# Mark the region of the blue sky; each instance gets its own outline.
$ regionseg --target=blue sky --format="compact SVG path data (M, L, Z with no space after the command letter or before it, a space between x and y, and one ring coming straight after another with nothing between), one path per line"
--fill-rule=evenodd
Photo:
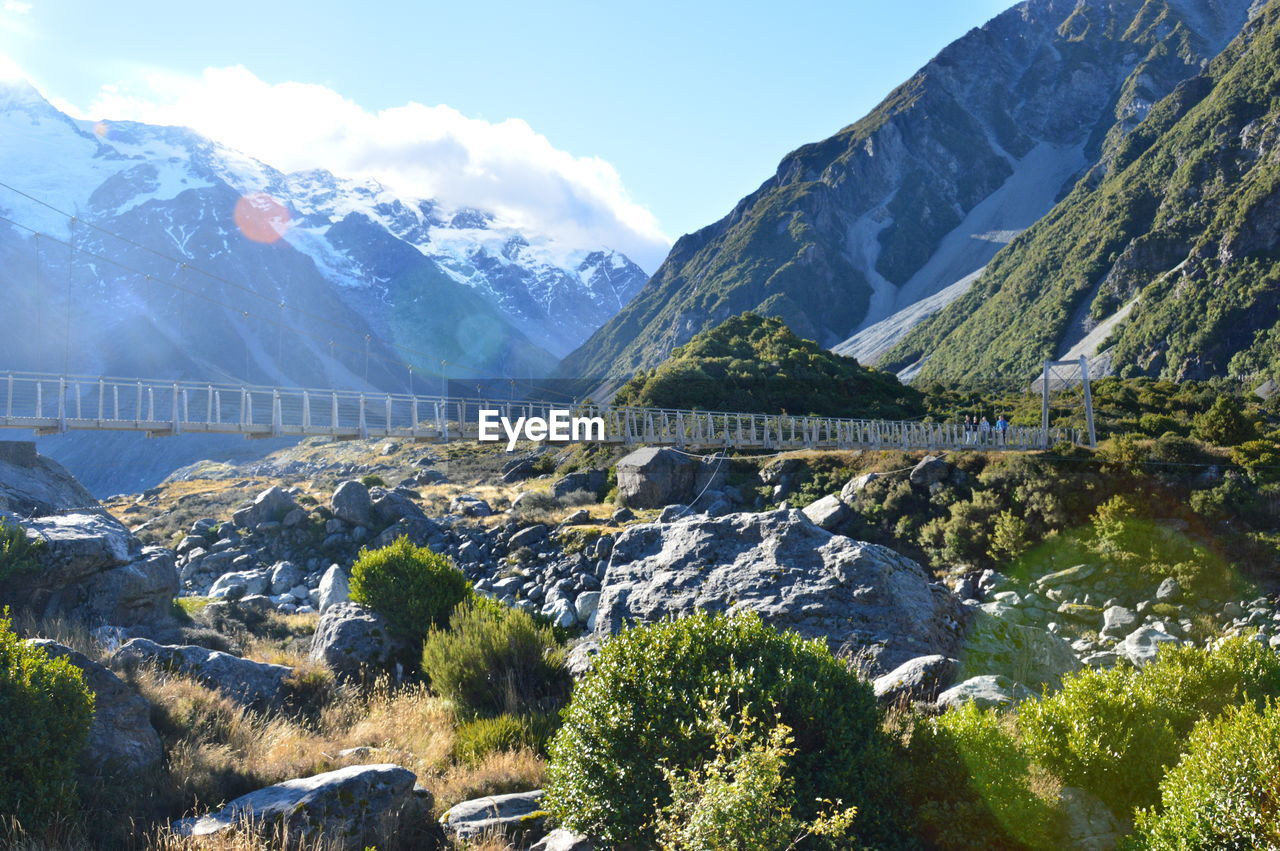
M452 201L467 195L573 239L618 242L652 272L669 239L711 223L770 175L783 154L853 122L952 40L1011 5L1009 0L795 0L787 3L653 0L636 4L569 2L285 2L229 0L198 6L159 0L0 0L0 49L56 104L84 117L185 123L282 168L326 165L338 172L368 172L407 193L428 191Z

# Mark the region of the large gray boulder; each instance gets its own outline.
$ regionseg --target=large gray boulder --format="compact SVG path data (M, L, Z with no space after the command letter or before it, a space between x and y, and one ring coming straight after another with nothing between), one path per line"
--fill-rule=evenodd
M931 654L955 655L963 616L959 603L915 562L884 547L831 534L815 525L799 510L694 518L668 524L653 523L632 525L615 542L598 605L596 635L607 636L632 623L647 623L704 609L714 611L757 611L766 622L811 638L824 638L834 650L866 659L873 675L884 673L914 657Z
M92 620L122 626L162 622L171 618L173 601L180 593L180 583L172 550L147 546L136 560L122 566L95 574L85 584L85 602L82 609Z
M958 656L962 665L959 677L972 677L980 675L1002 675L1022 684L1038 688L1058 688L1063 675L1081 668L1082 664L1066 641L1043 629L1014 623L979 610L974 613Z
M838 495L832 494L819 499L802 509L803 513L813 522L820 527L829 531L833 531L840 527L851 515L852 511Z
M1086 790L1075 787L1063 787L1059 793L1059 809L1062 814L1062 826L1063 848L1079 851L1111 851L1117 847L1125 834L1125 830L1106 804Z
M873 680L873 690L878 700L887 704L895 704L901 701L917 701L934 702L940 693L951 685L959 668L958 660L934 653L909 660L888 673Z
M21 520L28 538L40 544L35 553L38 569L13 575L0 584L0 602L44 616L65 615L95 623L109 623L122 627L170 620L172 603L180 584L172 552L157 548L143 549L140 542L123 525L105 513L76 513Z
M1162 645L1178 643L1178 639L1153 626L1142 626L1130 633L1115 648L1115 652L1126 659L1136 667L1143 667L1156 658Z
M558 827L529 848L529 851L596 851L596 846L589 838Z
M296 502L288 492L277 486L272 486L258 494L251 503L233 514L233 522L244 528L251 528L266 522L278 522L299 507Z
M157 766L164 756L160 738L150 722L150 704L108 669L79 652L50 639L30 639L27 643L42 650L51 657L66 659L83 673L85 684L95 695L94 715L86 745L81 755L81 767L91 774L114 773L136 773Z
M6 513L19 517L43 516L66 511L96 509L100 503L60 463L38 454L35 443L28 441L0 441L0 514Z
M467 842L487 834L500 833L509 836L518 836L525 840L540 838L543 829L544 815L541 808L542 790L491 796L459 803L447 811L440 819L447 835L459 842Z
M347 480L338 485L331 497L331 506L334 516L354 526L371 527L373 522L373 504L368 487L361 482L353 480Z
M665 448L644 448L633 451L616 463L618 495L624 504L631 507L648 508L661 508L670 504L687 503L693 499L698 463L687 455Z
M295 669L286 666L257 662L223 652L192 645L162 645L148 639L134 637L114 653L111 660L113 667L126 667L144 664L152 664L186 674L244 705L263 708L281 705L288 692L288 682Z
M350 601L350 590L348 576L339 565L333 564L324 572L318 587L318 608L321 613L327 611L329 607Z
M599 496L604 489L607 482L607 472L603 470L585 470L568 474L553 483L551 489L552 495L558 499L562 498L579 491L586 491L593 495Z
M292 838L323 839L327 847L357 850L385 842L394 835L398 824L418 804L414 792L416 777L412 772L393 764L351 766L270 786L235 799L219 810L201 817L180 820L173 825L175 832L185 837L209 837L249 825L268 837L285 834Z
M271 585L271 572L263 567L255 570L229 572L223 575L216 580L210 588L207 596L218 598L226 597L232 588L239 588L239 596L261 595L270 591Z
M349 602L330 605L322 616L312 640L310 655L312 660L323 664L343 679L361 679L390 668L400 647L391 634L385 619L374 610Z
M942 707L956 708L966 703L974 703L980 708L1002 708L1011 706L1032 696L1031 692L1023 686L1002 675L984 675L968 679L942 692L938 697L937 704Z

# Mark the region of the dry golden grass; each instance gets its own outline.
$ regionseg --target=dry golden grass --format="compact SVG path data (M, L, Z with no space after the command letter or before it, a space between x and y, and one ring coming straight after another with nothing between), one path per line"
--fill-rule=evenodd
M441 813L460 802L481 797L542 788L545 777L545 762L531 749L512 750L491 753L468 765L452 764L442 773L433 777L419 778L434 794L436 812Z

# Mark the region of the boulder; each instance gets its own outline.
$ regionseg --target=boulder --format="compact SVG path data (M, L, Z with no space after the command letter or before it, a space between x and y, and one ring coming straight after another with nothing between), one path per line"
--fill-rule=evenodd
M273 486L258 494L248 506L237 511L233 515L234 523L243 528L253 528L262 523L279 521L299 507L293 497L285 490L277 486Z
M1103 611L1103 622L1102 635L1116 637L1126 635L1132 630L1138 619L1136 613L1125 606L1113 605Z
M1182 596L1183 590L1178 580L1173 577L1166 577L1157 588L1156 597L1157 602L1170 603L1177 602Z
M843 524L851 515L851 510L835 493L819 499L802 509L803 513L814 523L825 530L833 531Z
M463 494L452 498L449 512L469 517L488 517L494 514L492 507L484 500L470 494Z
M1042 589L1055 588L1079 583L1092 577L1096 571L1096 567L1091 564L1081 564L1042 576L1037 583Z
M502 479L504 483L512 484L527 479L535 474L534 458L526 457L512 460L506 463L501 470Z
M82 610L94 621L123 626L158 623L171 619L173 601L180 593L180 583L173 554L170 550L149 546L143 550L140 558L123 566L95 574L85 584L86 599Z
M330 607L337 604L348 602L350 598L349 580L346 574L338 564L332 564L323 575L318 586L319 596L317 608L322 614Z
M7 513L19 517L43 516L74 510L87 511L99 508L99 502L59 463L38 453L34 441L0 441L0 513Z
M853 478L843 486L839 494L840 499L847 504L852 503L855 497L872 482L880 478L880 474L874 473L868 473Z
M348 480L340 483L331 496L331 508L334 516L354 526L370 527L373 522L373 505L368 487L361 482L353 480Z
M596 847L592 841L586 837L562 828L557 828L530 847L529 851L596 851Z
M699 611L751 610L776 627L795 630L807 638L823 637L835 651L866 657L875 676L918 656L937 653L954 656L964 615L958 602L918 564L882 546L857 541L822 530L799 511L733 514L719 518L695 517L669 524L653 523L632 525L615 540L599 603L595 634L606 637L632 623L646 623Z
M607 482L607 472L603 470L586 470L567 474L552 484L551 491L552 495L558 499L562 498L579 491L585 491L598 498L604 492Z
M548 535L548 527L543 524L537 524L523 529L511 536L508 545L511 550L535 546L546 540Z
M888 704L895 704L902 701L916 701L931 702L937 699L938 695L951 685L959 668L958 660L941 655L933 654L912 659L900 665L892 671L875 679L872 685L877 699Z
M675 503L686 503L693 499L698 463L687 455L668 448L643 448L632 452L616 463L619 500L631 507L648 508L660 508Z
M0 587L0 603L28 609L43 616L65 615L94 624L109 623L122 626L168 622L171 618L171 603L181 587L172 552L161 548L142 548L141 543L113 517L96 514L70 514L21 521L29 539L42 542L35 554L40 569L11 576Z
M280 705L287 692L287 682L295 670L290 667L253 661L222 652L192 645L162 645L145 638L134 638L123 645L111 657L112 666L125 667L142 664L153 664L188 675L246 706L267 707Z
M312 640L310 658L325 665L342 679L363 679L376 672L390 669L400 648L398 643L392 636L384 618L372 610L350 602L330 605L322 615Z
M1059 793L1059 810L1063 813L1062 830L1065 848L1081 851L1111 851L1117 847L1126 832L1106 804L1087 791L1076 787L1063 787Z
M542 607L541 614L549 618L555 626L567 629L573 627L577 622L577 615L574 605L567 599L561 598L547 603Z
M27 644L41 649L51 657L66 659L83 673L85 684L95 695L94 714L86 745L81 755L81 768L90 774L123 772L129 774L141 772L159 765L163 757L163 749L160 738L150 721L150 704L107 668L75 650L48 639L30 639Z
M359 850L384 841L394 833L396 823L407 815L410 809L419 805L414 792L416 777L412 772L393 764L351 766L270 786L235 799L219 810L201 817L180 820L173 825L175 832L185 837L209 837L239 828L248 823L265 836L274 836L281 832L295 838L323 839L328 847Z
M1116 646L1115 652L1126 659L1136 667L1143 667L1157 656L1160 645L1168 643L1177 643L1178 639L1152 626L1142 626L1127 635L1124 640Z
M975 703L980 708L1007 707L1032 696L1031 692L1021 685L1002 675L985 675L970 678L946 690L939 695L937 702L940 707L955 708L965 703Z
M913 486L927 488L944 481L949 477L951 469L947 462L936 456L927 455L909 472L909 481Z
M988 674L1000 674L1033 687L1059 687L1062 676L1081 667L1080 662L1067 642L1055 635L1037 627L1017 624L976 610L970 623L963 645L958 654L962 669L959 676L966 677Z
M586 625L596 613L598 609L600 596L600 592L596 591L585 591L580 593L574 603L574 607L577 617L578 622Z
M271 594L277 595L289 592L303 582L305 575L302 569L290 561L280 561L271 568L269 586Z
M231 572L223 575L214 582L207 595L214 598L230 597L234 598L252 595L260 595L269 590L271 582L270 572L265 569ZM232 592L233 588L239 588L239 592Z
M539 838L543 831L546 813L541 809L542 789L533 791L491 796L462 802L449 809L440 819L447 835L457 842L465 842L476 839L486 834L499 833L509 837L519 837L524 840Z

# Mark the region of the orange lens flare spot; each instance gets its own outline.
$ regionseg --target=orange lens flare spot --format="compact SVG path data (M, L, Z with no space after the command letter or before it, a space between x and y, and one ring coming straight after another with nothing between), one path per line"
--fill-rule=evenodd
M106 138L110 130L110 126L108 122L104 121L98 121L93 126L93 133L99 138Z
M281 203L266 193L254 193L242 197L237 201L234 212L234 222L244 237L252 241L267 244L275 243L283 237L289 226L291 217L289 210Z

